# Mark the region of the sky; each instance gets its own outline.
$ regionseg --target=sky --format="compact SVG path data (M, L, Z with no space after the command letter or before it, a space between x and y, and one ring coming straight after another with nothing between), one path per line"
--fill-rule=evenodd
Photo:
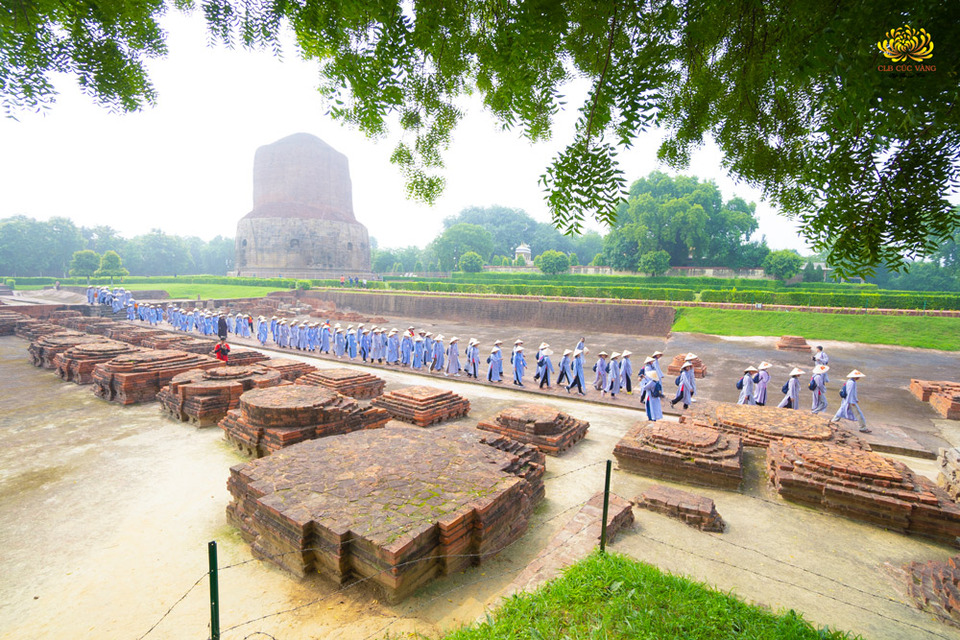
M42 220L66 215L79 226L109 225L127 237L159 228L167 233L204 238L235 235L237 221L252 209L253 156L257 148L298 132L314 134L349 157L355 214L382 247L424 246L443 229L442 220L468 207L499 205L523 210L544 223L550 219L538 178L556 153L570 141L577 106L557 117L553 140L533 145L516 131L506 131L476 102L455 132L445 159L446 192L433 207L407 199L401 173L388 161L397 138L374 141L328 117L317 90L317 63L302 61L288 42L280 60L270 53L208 46L202 18L173 12L162 20L168 35L168 56L148 63L158 98L156 106L131 114L112 114L79 91L72 77L57 79L58 101L44 113L19 113L16 120L0 117L0 218L21 214ZM755 240L764 234L772 249L796 249L809 254L794 224L761 199L759 191L734 181L722 168L720 152L709 143L695 154L685 174L715 181L726 200L736 195L757 203L758 230ZM676 175L655 159L662 133L650 131L619 157L629 183L658 169ZM595 222L587 226L604 234L607 230Z

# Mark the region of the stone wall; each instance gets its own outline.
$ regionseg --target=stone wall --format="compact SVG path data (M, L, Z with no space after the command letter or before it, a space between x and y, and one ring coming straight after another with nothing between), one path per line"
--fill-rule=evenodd
M628 304L573 303L533 299L514 299L447 296L432 294L428 295L341 291L306 291L297 295L313 306L324 306L310 300L333 301L338 309L348 309L365 314L404 318L430 318L456 322L555 329L582 328L589 327L590 331L660 336L667 336L674 321L675 309L665 306L644 306Z

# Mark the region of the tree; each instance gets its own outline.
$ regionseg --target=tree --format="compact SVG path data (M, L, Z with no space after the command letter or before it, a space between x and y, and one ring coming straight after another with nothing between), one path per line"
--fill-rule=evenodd
M780 280L786 280L794 276L799 273L803 264L803 259L795 251L789 250L779 250L770 252L764 260L762 267L768 275L771 275Z
M89 284L89 278L94 275L101 265L101 256L94 251L90 250L82 250L73 253L69 271L71 276L80 277L86 277Z
M391 271L394 264L398 261L396 256L392 251L385 249L378 249L373 252L371 264L372 271L379 273L387 273Z
M460 257L471 251L479 254L484 261L492 255L493 247L493 235L481 226L465 223L458 223L444 230L431 244L430 248L438 257L442 271L452 271L459 262Z
M528 266L527 265L525 258L521 256L516 256L514 260L512 262L513 266L522 267Z
M569 262L570 266L579 266L580 262L577 253L573 252L568 254Z
M121 257L116 252L111 250L104 253L101 257L99 269L93 274L98 277L110 277L113 284L113 277L121 277L129 275L129 271L123 267Z
M949 46L933 48L931 36L941 43L960 42L960 26L954 3L932 0L912 2L907 15L895 0L724 2L712 0L639 3L571 1L449 4L434 2L323 3L212 1L201 3L213 41L277 50L282 25L292 25L299 52L320 63L320 88L333 116L372 137L383 137L394 116L406 134L391 154L414 196L433 203L443 190L443 155L463 114L457 98L474 93L505 127L518 129L533 142L549 138L555 115L571 98L565 84L574 76L590 82L574 131L565 134L567 145L540 176L556 226L577 233L588 215L612 223L627 185L616 157L653 124L667 132L658 156L679 170L708 135L720 146L724 164L735 176L759 187L786 214L803 220L803 233L844 272L865 272L882 263L901 269L909 257L929 255L960 221L946 197L960 180L960 111L955 106L960 55ZM85 92L112 109L136 110L156 99L143 60L165 53L164 35L157 22L167 4L156 0L133 4L107 0L92 14L84 4L26 3L0 14L0 96L7 113L51 104L55 96L51 76L62 71L76 76ZM914 60L895 68L896 48L909 48Z
M666 273L670 267L670 256L665 250L660 250L645 253L641 258L638 264L638 270L653 276L660 276Z
M461 271L468 273L476 273L481 271L484 265L483 259L477 252L469 251L460 257L459 262L459 267Z
M552 250L547 250L540 254L537 258L536 262L538 267L544 274L551 275L558 275L565 272L569 269L570 264L568 256L564 253Z

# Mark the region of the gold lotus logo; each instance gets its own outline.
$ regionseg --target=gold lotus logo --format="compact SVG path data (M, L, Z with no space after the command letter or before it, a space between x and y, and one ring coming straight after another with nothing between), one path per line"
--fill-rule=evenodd
M902 62L908 59L918 62L932 57L933 44L931 35L923 29L916 30L907 25L903 27L890 30L885 34L887 38L878 42L877 46L885 57L895 62Z

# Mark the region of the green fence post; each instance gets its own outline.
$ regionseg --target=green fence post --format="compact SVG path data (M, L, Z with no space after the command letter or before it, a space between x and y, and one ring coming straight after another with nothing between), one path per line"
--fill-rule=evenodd
M606 541L606 532L608 513L610 486L610 482L612 466L612 461L608 459L606 462L606 467L604 493L602 516L602 524L600 542L600 549L601 553L605 553Z
M209 578L210 586L210 604L211 626L211 640L220 640L219 607L218 582L217 555L217 547L215 541L210 541L208 545Z

